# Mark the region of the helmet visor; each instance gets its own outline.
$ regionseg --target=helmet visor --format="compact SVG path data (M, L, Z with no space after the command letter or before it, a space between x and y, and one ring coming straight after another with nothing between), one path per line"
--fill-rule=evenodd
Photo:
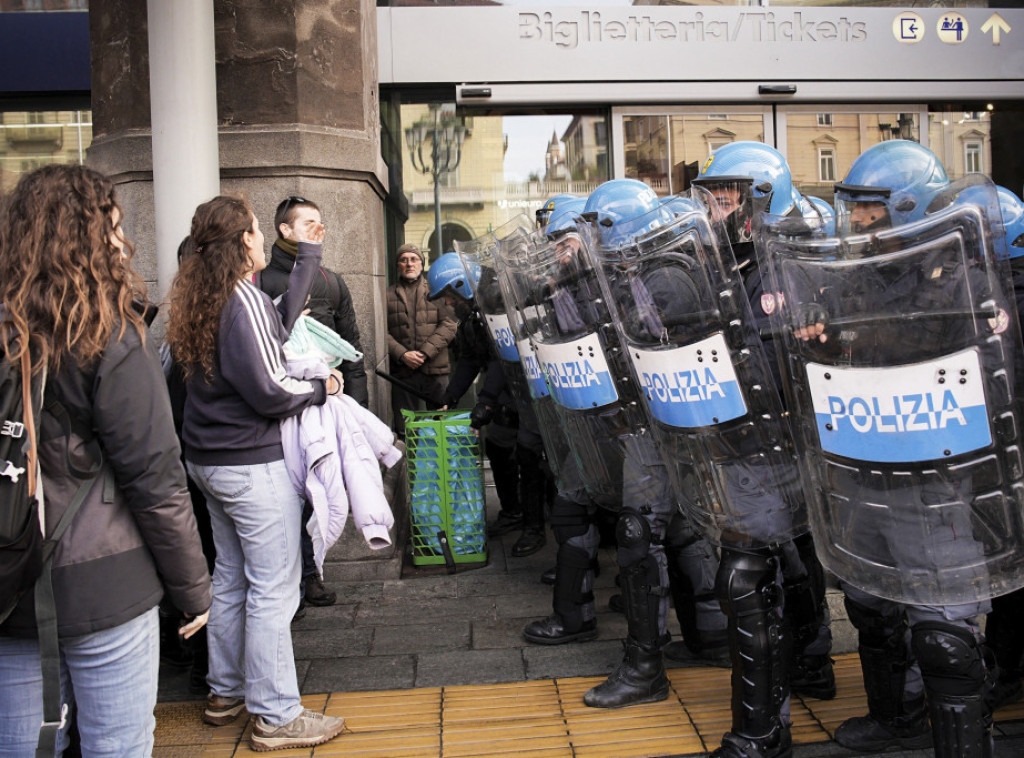
M721 222L724 226L731 244L751 242L751 223L754 211L753 180L749 177L733 177L721 176L712 178L701 178L692 183L708 191L699 195L701 200L708 204L708 212L714 222Z

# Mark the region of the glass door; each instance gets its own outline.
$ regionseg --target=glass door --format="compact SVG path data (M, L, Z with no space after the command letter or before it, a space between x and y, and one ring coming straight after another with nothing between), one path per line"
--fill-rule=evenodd
M796 188L803 194L819 197L831 204L833 200L833 185L845 176L854 160L865 150L878 142L894 139L909 139L929 146L929 129L920 127L928 122L928 108L923 105L849 105L823 104L777 106L778 141L777 148L786 156Z
M725 143L744 140L775 142L771 106L735 106L651 108L647 109L629 107L615 108L612 113L615 165L614 176L638 179L649 185L662 197L685 191L710 153Z

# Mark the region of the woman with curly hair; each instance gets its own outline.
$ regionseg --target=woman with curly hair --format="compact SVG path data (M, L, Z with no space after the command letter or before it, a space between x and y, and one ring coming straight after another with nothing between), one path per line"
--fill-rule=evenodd
M301 499L289 481L278 423L342 390L339 373L326 379L300 380L287 376L282 345L300 314L320 260L324 226L318 225L299 244L289 288L276 306L251 280L266 264L263 232L246 201L221 195L197 208L190 229L196 253L183 260L172 290L168 337L173 357L185 370L187 391L182 432L187 469L207 499L216 549L211 616L208 632L210 690L203 719L214 726L232 722L246 707L255 718L250 744L257 751L318 745L342 733L344 720L305 710L300 702L289 626L299 601Z
M75 708L83 754L93 756L149 756L152 752L159 655L157 606L166 589L176 606L192 619L183 630L187 637L204 625L211 602L210 581L197 535L159 359L144 320L145 285L131 267L133 249L121 230L122 213L112 183L99 173L81 166L52 165L23 176L0 209L0 342L14 362L29 348L35 374L44 375L47 403L42 415L38 459L42 480L44 530L49 537L80 487L86 496L54 552L51 565L60 655L61 701ZM38 741L43 714L42 673L34 594L30 590L0 627L0 755L32 756ZM67 747L66 722L57 735L57 755ZM71 429L53 411L63 407ZM92 484L83 473L100 470Z

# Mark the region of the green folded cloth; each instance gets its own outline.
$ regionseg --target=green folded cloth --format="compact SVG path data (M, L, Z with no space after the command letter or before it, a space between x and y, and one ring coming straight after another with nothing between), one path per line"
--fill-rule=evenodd
M296 322L289 337L288 346L293 355L317 355L332 369L344 360L353 361L363 358L363 354L332 330L309 316L302 315Z

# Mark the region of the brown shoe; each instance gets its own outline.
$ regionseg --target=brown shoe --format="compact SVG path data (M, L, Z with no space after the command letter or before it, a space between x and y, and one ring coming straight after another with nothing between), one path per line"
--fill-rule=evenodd
M305 709L300 715L287 724L275 728L266 723L262 717L257 717L254 722L250 739L250 745L254 751L262 752L281 749L310 747L322 744L338 736L344 729L345 723L343 718L328 716Z
M245 709L245 699L240 697L223 697L210 692L207 697L207 704L202 717L205 723L214 726L222 726L233 722Z

